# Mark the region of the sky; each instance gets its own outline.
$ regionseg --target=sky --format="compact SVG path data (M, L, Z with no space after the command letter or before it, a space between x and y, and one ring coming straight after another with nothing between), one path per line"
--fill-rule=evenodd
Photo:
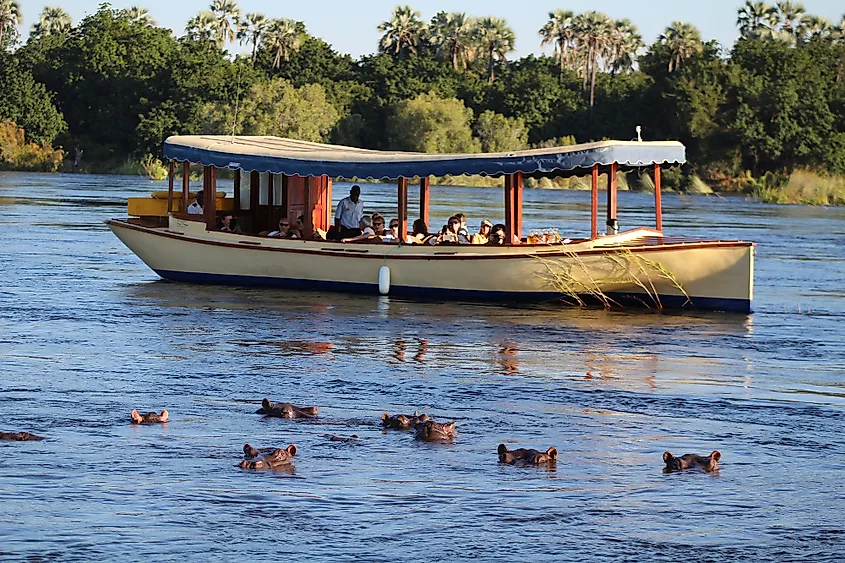
M639 29L647 45L652 43L673 20L692 23L700 29L705 40L716 39L724 46L731 46L738 36L736 24L736 11L743 2L739 0L711 0L704 2L693 2L689 0L591 0L548 1L534 0L465 0L461 1L441 0L401 0L420 12L424 21L428 21L437 11L462 12L475 16L495 16L505 18L517 36L515 59L530 54L551 53L551 46L541 50L538 31L548 19L548 13L559 8L580 12L597 9L616 19L628 17ZM380 33L375 28L388 18L399 1L392 0L325 0L290 2L263 0L237 0L243 13L258 12L270 17L283 17L303 21L310 33L332 44L336 51L357 57L376 52ZM159 25L173 29L177 36L183 34L185 23L199 11L208 9L211 0L112 0L111 7L118 9L136 5L146 8ZM23 12L24 22L20 29L24 39L46 5L59 5L70 14L75 24L87 15L96 11L101 0L38 0L18 0ZM803 0L808 13L824 16L834 23L838 23L845 12L845 4L840 0ZM245 51L246 47L230 47L231 50Z

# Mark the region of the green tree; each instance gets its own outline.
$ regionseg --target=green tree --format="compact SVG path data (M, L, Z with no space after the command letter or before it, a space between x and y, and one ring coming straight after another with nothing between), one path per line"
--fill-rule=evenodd
M318 83L296 88L286 79L276 78L266 82L256 83L240 103L240 107L236 113L232 103L208 104L204 111L204 123L203 132L211 134L232 134L234 124L234 133L238 135L269 135L315 142L325 141L338 120L338 114L326 97L325 91Z
M46 7L40 14L38 23L34 24L32 28L32 35L37 37L41 36L67 33L72 28L72 21L69 14L59 7Z
M523 121L518 118L510 118L488 110L480 115L476 121L474 129L481 146L482 152L505 152L525 149L528 144L528 131Z
M23 22L22 12L19 3L15 0L0 0L0 51L5 51L8 45L12 43L17 36L17 25L21 25Z
M379 25L377 29L383 33L379 43L379 52L391 53L397 56L408 52L416 54L426 31L425 25L420 19L420 13L407 6L397 6L392 13L391 19Z
M0 90L0 119L14 122L25 130L27 140L39 144L52 144L57 137L66 130L67 126L61 114L54 105L50 94L42 83L37 82L29 71L25 70L19 62L10 55L0 53L0 82L3 86Z
M421 94L412 100L404 100L395 104L387 120L387 142L392 149L428 153L474 153L480 151L481 143L473 137L470 125L473 115L472 110L465 107L463 103L456 99L442 99L433 94Z
M822 62L832 54L828 45L822 43L805 48L796 49L785 43L751 38L738 41L731 54L729 100L730 126L742 151L743 165L756 174L769 170L790 170L796 166L828 167L830 160L841 161L841 157L830 149L841 146L842 133L835 129L837 118L831 108L831 95L835 78L831 68Z

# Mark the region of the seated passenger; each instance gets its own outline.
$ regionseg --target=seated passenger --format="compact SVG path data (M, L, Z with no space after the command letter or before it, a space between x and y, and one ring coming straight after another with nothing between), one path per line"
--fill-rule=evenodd
M288 238L284 236L286 235L290 228L290 221L286 218L281 218L278 223L278 230L272 231L267 234L268 237L283 238Z
M458 233L469 239L467 227L467 220L465 214L459 213L454 216L460 221L460 227Z
M506 244L507 239L506 234L506 229L505 225L501 224L497 224L492 227L491 233L489 237L489 244L501 245Z
M402 241L399 231L399 223L398 219L391 219L388 229L384 233L382 237L382 242L396 244Z
M435 244L470 244L469 239L464 235L460 233L460 219L456 216L454 216L449 219L447 224L436 238L435 240Z
M297 236L291 237L293 238L302 239L304 231L304 215L300 215L297 219L294 225L291 226L291 232Z
M219 229L223 232L241 233L241 230L236 219L232 213L227 213L221 218L222 225Z
M423 219L419 218L414 221L413 226L413 231L411 235L406 236L406 243L413 244L423 243L431 235L429 235L426 223Z
M479 233L472 236L471 240L472 244L488 244L492 228L492 224L488 219L482 220Z
M362 234L355 237L341 239L343 240L340 241L345 243L350 242L364 241L375 237L376 235L373 229L372 217L364 215L360 222L360 229L362 230Z
M377 236L382 236L386 233L385 224L385 220L383 216L377 212L372 214L372 228Z

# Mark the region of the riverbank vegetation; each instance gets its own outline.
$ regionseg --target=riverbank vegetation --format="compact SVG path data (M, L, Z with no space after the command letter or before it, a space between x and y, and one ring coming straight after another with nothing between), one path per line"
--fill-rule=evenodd
M377 149L441 152L505 151L607 139L634 139L639 125L645 140L678 139L687 146L688 166L663 182L672 189L746 192L770 201L836 204L845 169L845 19L833 23L807 13L799 2L782 1L774 5L748 1L736 10L741 36L732 47L705 40L692 23L672 22L652 45L645 45L634 22L593 11L582 13L560 10L538 15L536 45L553 47L554 54L513 59L515 35L504 19L440 12L427 22L412 7L400 6L377 27L382 35L374 53L356 59L335 51L325 39L310 35L304 23L257 13L242 14L234 0L217 0L174 33L159 26L143 8L116 10L104 3L97 12L74 24L61 8L46 8L37 22L22 22L18 0L0 0L0 117L24 129L26 143L63 147L70 160L66 169L104 171L147 160L148 168L159 175L163 166L153 166L165 137L175 134L266 134ZM575 187L578 181L543 181L539 185ZM25 44L18 40L20 25L33 26ZM225 49L238 42L248 50L233 56ZM631 187L648 189L648 181L628 178Z

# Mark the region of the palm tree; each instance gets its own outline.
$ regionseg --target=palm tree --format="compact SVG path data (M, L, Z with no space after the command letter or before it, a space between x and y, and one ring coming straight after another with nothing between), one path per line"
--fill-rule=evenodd
M487 61L489 76L488 82L493 83L495 76L495 63L497 59L501 62L506 61L506 55L515 49L515 34L503 19L495 17L483 17L478 20L475 33L479 51Z
M590 116L594 105L596 79L600 60L609 54L614 24L613 20L605 14L594 11L589 11L575 17L575 24L577 39L582 49L586 49L587 56L584 60L583 81L582 87L585 91L589 80L590 83Z
M17 0L0 0L0 49L4 48L4 36L7 30L23 23L22 12Z
M570 50L575 48L576 32L574 24L574 13L569 10L563 10L559 9L554 12L549 12L549 20L539 31L541 38L541 47L550 44L554 44L555 54L559 58L560 80L563 80L564 72L565 68L572 65Z
M675 21L670 25L658 39L664 45L669 49L670 55L668 70L671 73L678 69L683 61L693 54L701 53L703 50L703 45L700 32L694 25L679 21Z
M779 23L783 31L791 34L796 35L797 28L799 23L807 13L804 7L800 2L793 3L789 0L777 1L775 8L775 21Z
M202 11L187 22L185 30L188 38L190 39L204 41L216 38L216 27L215 29L216 20L215 15L209 11Z
M772 26L777 18L777 12L775 8L765 2L746 0L745 4L737 11L737 23L743 36L758 36L771 30Z
M237 5L234 0L213 0L210 8L215 20L215 30L218 43L222 48L227 43L233 43L236 39L236 30L240 15L240 9Z
M301 45L304 32L304 25L300 22L283 18L270 20L268 28L264 36L264 47L271 51L276 51L272 68L280 68L282 60L288 61L291 53L298 51Z
M795 34L798 39L803 39L818 36L822 36L826 37L831 36L835 33L835 28L830 21L823 17L809 14L805 14L796 27Z
M156 26L157 22L151 17L147 9L137 6L132 6L121 11L132 23L144 26Z
M475 24L474 18L467 17L465 13L450 13L440 12L433 17L429 27L429 43L436 48L439 56L451 60L454 70L459 71L459 64L463 69L467 69L467 63L472 60L473 37Z
M626 18L614 21L608 41L608 49L607 54L612 73L616 73L620 71L627 71L632 69L638 52L645 46L636 26L629 19Z
M420 19L420 13L407 6L397 6L394 10L390 20L379 25L377 29L385 34L380 38L379 48L383 53L392 52L396 55L401 54L404 49L415 54L421 39L425 32L425 25Z
M262 13L248 13L238 24L238 29L237 36L241 44L252 42L252 61L255 62L257 54L257 47L263 34L267 31L270 22Z
M49 35L56 35L64 33L70 30L72 25L72 21L69 14L59 7L45 7L39 17L39 21L32 27L32 34L37 37L41 37Z

